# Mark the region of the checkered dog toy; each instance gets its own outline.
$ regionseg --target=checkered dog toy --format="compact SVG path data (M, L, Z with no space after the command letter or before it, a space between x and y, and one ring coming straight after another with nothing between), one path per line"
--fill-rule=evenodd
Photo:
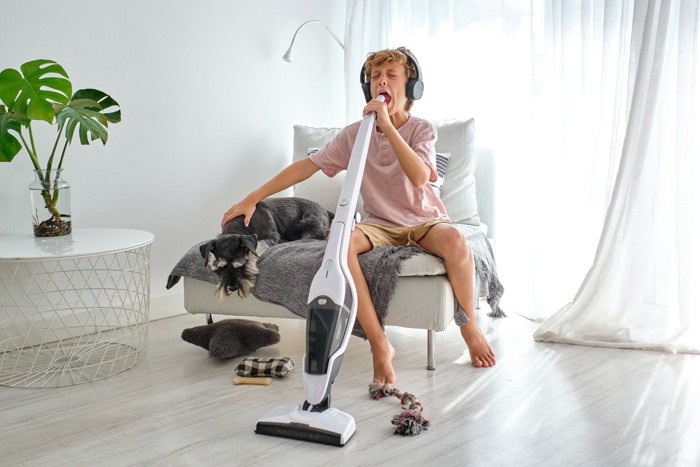
M268 376L282 377L287 376L295 364L291 357L265 358L250 357L246 357L238 366L236 372L237 376L252 377L270 377Z

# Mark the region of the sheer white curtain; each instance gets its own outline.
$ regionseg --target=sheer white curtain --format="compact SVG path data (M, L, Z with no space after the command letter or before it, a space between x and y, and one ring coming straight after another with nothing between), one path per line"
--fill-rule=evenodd
M632 17L628 83L627 116L624 126L615 130L624 137L614 190L593 264L574 300L545 322L534 335L538 340L611 346L649 348L678 352L700 353L700 251L697 243L700 238L700 192L695 184L700 175L697 110L700 103L698 96L698 1L650 1L635 3Z
M421 0L347 1L346 54L348 120L358 120L363 101L359 89L359 69L368 51L404 45L415 51L423 69L426 91L413 112L430 119L476 117L478 145L493 150L497 163L495 246L499 271L506 290L502 303L504 310L539 319L550 318L537 330L537 339L604 345L649 347L691 352L700 351L700 303L697 290L700 252L693 240L700 232L700 198L692 183L700 174L698 158L698 0L593 0L576 2L507 0L496 2Z

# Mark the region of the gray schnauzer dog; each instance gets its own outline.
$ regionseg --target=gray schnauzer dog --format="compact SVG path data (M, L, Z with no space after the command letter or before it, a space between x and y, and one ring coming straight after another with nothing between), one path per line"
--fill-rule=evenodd
M248 226L244 226L244 215L238 216L225 224L220 235L214 239L200 246L200 252L205 260L205 265L220 276L216 294L221 299L236 291L241 298L247 296L254 285L258 274L257 259L269 247L279 243L303 239L326 239L334 215L315 202L306 199L289 197L291 198L268 198L259 202Z

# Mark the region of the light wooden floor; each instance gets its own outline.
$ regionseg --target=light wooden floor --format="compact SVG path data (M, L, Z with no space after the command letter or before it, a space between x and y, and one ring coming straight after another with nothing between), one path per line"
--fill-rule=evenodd
M414 392L422 401L433 426L421 436L407 438L392 435L391 417L399 411L398 399L370 400L366 389L372 372L367 343L353 337L333 390L334 406L355 416L358 433L342 448L258 435L252 431L257 419L273 406L300 403L303 396L301 362L305 324L300 320L267 320L281 325L282 343L259 351L255 355L291 355L298 363L291 375L268 386L234 386L230 383L238 360L215 361L203 350L179 340L181 329L202 324L204 317L185 315L150 323L149 349L145 360L132 369L97 382L59 389L0 388L0 466L32 465L344 465L611 466L698 466L700 457L700 356L535 343L530 336L537 325L515 315L500 320L480 319L499 358L496 368L476 369L467 363L457 327L438 334L437 371L425 370L425 333L389 328L389 335L398 353L395 362L400 390Z

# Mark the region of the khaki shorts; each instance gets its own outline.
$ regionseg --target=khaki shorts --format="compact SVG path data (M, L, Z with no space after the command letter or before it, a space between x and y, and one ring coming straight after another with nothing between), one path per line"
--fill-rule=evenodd
M433 226L440 223L450 223L449 219L435 218L415 226L403 227L389 227L381 225L368 223L358 223L355 227L362 231L368 238L374 248L386 246L419 246L418 243Z

